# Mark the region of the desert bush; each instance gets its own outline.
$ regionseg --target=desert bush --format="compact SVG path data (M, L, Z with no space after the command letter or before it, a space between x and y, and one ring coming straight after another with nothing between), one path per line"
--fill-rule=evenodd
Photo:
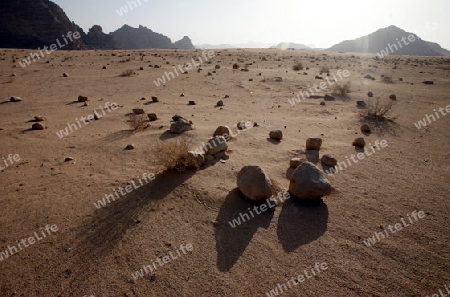
M378 96L376 99L369 99L368 101L367 108L361 111L361 116L366 119L371 120L375 120L379 121L381 120L385 120L387 117L392 111L393 106L395 105L395 101L390 100L382 102Z
M148 118L146 114L138 114L130 113L129 115L128 113L128 118L127 122L130 126L132 128L136 131L141 131L145 129L149 126L148 122Z
M134 70L130 69L126 69L128 70L123 71L121 75L119 76L125 77L129 77L135 74Z
M349 82L345 82L347 83L340 84L336 84L332 89L332 95L340 97L348 97L348 95L346 94L350 93L350 89L351 83Z
M302 68L304 68L302 63L299 62L295 64L292 68L294 71L299 71L304 69Z
M329 73L330 70L328 66L323 66L320 68L320 72L325 73Z
M387 83L393 83L393 80L391 75L389 75L385 74L381 76L382 78L382 82Z
M179 171L185 171L187 164L187 160L188 154L191 144L190 140L186 137L179 138L163 141L157 141L152 150L152 162L157 166L161 166L165 169L175 169Z

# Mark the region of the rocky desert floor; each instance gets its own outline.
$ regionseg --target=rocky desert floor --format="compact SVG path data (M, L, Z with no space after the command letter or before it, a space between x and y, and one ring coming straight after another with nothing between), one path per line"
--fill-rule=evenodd
M29 50L0 50L0 59L0 201L2 208L0 223L0 296L275 296L423 296L438 296L450 289L449 161L450 115L441 115L419 129L414 124L450 104L450 59L402 56L379 59L375 56L299 50L213 50L214 56L200 63L202 70L176 75L158 88L154 82L165 73L206 53L201 50L86 51L56 51L22 68L18 62L29 54ZM248 165L260 165L283 192L289 189L289 164L292 157L305 157L305 143L310 136L323 139L320 155L331 154L341 162L357 152L352 144L356 137L365 137L367 152L378 141L385 140L388 145L336 174L327 176L333 188L331 195L325 196L322 203L307 205L292 198L277 206L275 210L262 213L234 228L228 223L253 206L237 190L236 179L241 167ZM241 120L259 124L241 132L228 143L228 160L214 161L198 170L167 171L153 163L153 147L158 143L188 139L194 149L210 138L218 126L225 125L233 130ZM323 80L314 78L329 68L330 77L347 69L350 75L338 83L350 83L350 93L320 106L322 99L306 99L292 106L289 99ZM355 101L380 99L389 102L391 93L397 95L391 121L365 121ZM159 117L144 131L132 131L125 116L138 106ZM154 179L99 209L93 204L146 174L155 174ZM61 138L56 133L99 109L107 103L117 103L118 108L106 112L100 120L79 124L80 128ZM168 133L171 119L176 113L194 122L194 130L178 135ZM165 256L167 261L139 278L135 272ZM35 116L45 117L46 130L31 130ZM282 130L284 139L276 143L269 138L270 130ZM377 233L390 234L369 246L365 242ZM317 262L328 267L308 278ZM360 129L362 122L370 124L372 132L365 136ZM77 102L79 95L89 97L87 106ZM403 227L394 233L387 228L399 223ZM305 68L294 72L293 66L301 62ZM426 214L411 223L412 214ZM289 281L305 274L305 281ZM391 83L385 83L382 76L393 78ZM12 96L20 97L22 101L10 102ZM120 76L131 68L131 77ZM367 98L368 91L374 92L374 99ZM151 96L158 96L159 102L152 103ZM426 80L434 81L433 85L422 84ZM370 73L376 80L363 78ZM331 94L331 88L318 95ZM136 149L124 150L131 143ZM222 99L225 106L215 106ZM187 105L193 99L197 105Z

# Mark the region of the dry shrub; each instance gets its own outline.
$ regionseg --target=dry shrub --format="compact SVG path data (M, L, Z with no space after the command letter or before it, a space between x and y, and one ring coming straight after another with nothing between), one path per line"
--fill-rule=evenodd
M158 141L154 146L152 150L152 157L154 165L163 167L166 169L175 169L179 171L183 171L186 170L188 153L190 149L191 143L189 139L185 137L180 138L172 139L164 141Z
M391 75L384 74L383 76L382 74L382 82L387 83L394 83Z
M392 111L393 106L395 105L395 101L390 100L382 102L378 96L376 99L369 99L368 101L367 108L361 111L361 116L369 120L374 120L379 121L387 119L387 117Z
M299 62L295 64L292 69L295 71L299 71L304 69L302 68L304 68L302 63Z
M135 71L131 69L126 69L128 70L123 71L121 75L119 76L125 77L129 77L135 74Z
M141 131L149 127L148 120L148 118L146 114L138 114L130 113L129 115L128 113L128 118L127 123L136 131Z
M320 72L325 73L329 73L330 71L329 67L327 66L323 66L320 68Z
M351 83L349 82L345 82L347 83L340 84L336 84L332 89L332 95L340 97L348 97L348 95L346 94L350 93L350 89Z

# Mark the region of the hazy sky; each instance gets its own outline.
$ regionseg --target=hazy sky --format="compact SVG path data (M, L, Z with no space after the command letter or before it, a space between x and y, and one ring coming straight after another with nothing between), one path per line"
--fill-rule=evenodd
M163 0L52 0L64 9L69 18L80 26L87 32L92 25L97 24L101 25L106 33L113 31L125 24L135 27L143 25L176 41L186 35L190 37L194 44L242 44L253 42L274 45L282 41L300 43L326 48L344 40L356 38L373 32L380 28L395 25L409 32L415 33L425 40L437 42L450 51L450 19L447 15L450 11L450 0L323 0L319 1L285 0ZM128 5L128 12L120 16L116 10ZM437 29L427 29L427 24L437 24ZM131 10L129 3L134 2L138 5Z

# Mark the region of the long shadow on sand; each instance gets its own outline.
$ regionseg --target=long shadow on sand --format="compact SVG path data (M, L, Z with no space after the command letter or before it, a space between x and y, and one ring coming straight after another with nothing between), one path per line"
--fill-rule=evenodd
M229 271L237 261L245 250L259 227L268 228L274 215L273 211L269 210L258 215L253 210L254 218L249 214L250 219L245 221L234 228L228 223L234 219L240 218L240 214L248 213L248 208L252 209L257 204L246 201L240 191L236 188L228 194L218 214L217 219L218 224L215 228L216 247L218 255L217 264L220 271L225 272Z
M328 209L322 200L315 202L300 202L292 198L285 201L283 205L282 210L278 219L278 223L277 234L283 248L286 252L293 252L301 246L309 243L317 239L325 233L327 229L328 215Z
M184 173L164 172L156 176L154 180L138 189L124 196L102 208L96 210L91 220L81 227L77 235L80 244L76 249L78 254L82 259L84 263L88 263L92 260L97 260L108 254L122 238L127 231L139 222L137 221L141 214L147 213L167 196L183 183L195 174L195 171L187 171ZM92 200L96 202L103 197L92 197Z

